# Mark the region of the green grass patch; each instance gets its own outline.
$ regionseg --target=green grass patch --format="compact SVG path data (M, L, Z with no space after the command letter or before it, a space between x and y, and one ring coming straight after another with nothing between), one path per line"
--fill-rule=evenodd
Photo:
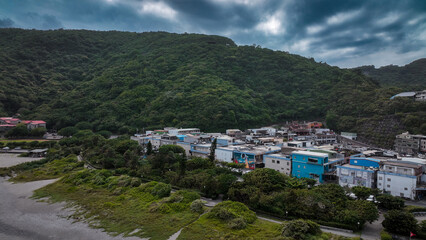
M83 163L77 161L77 157L74 155L68 155L70 156L61 159L57 159L52 161L48 161L47 159L42 159L38 161L29 162L20 164L12 167L6 168L0 168L0 176L13 176L13 174L18 174L9 180L15 182L27 182L41 180L52 179L61 177L68 173L75 171L83 170Z
M181 240L189 239L193 240L216 239L238 240L263 239L289 239L281 236L282 229L282 225L259 219L251 224L248 224L246 228L239 230L231 229L227 223L218 219L209 217L206 213L196 221L183 229L178 239ZM323 232L315 236L310 236L308 240L327 240L331 239L336 240L343 240L352 239ZM358 237L353 239L359 239Z
M246 228L239 230L235 229L231 229L227 223L221 220L215 218L211 218L206 214L196 221L183 229L178 239L190 239L194 240L199 239L281 239L281 225L274 223L258 219L252 224L248 224Z
M35 191L34 198L43 198L47 197L53 202L58 202L65 201L74 206L78 206L78 209L73 216L76 219L83 219L88 222L90 226L104 229L112 235L124 234L124 236L128 236L135 230L139 229L141 230L131 235L153 239L166 239L183 227L189 224L198 218L200 214L191 211L189 207L192 201L201 197L197 193L183 190L175 192L168 197L160 197L155 194L159 183L155 182L151 182L137 186L131 186L134 179L127 176L110 176L107 170L95 171L84 170L72 174L65 177L61 180Z

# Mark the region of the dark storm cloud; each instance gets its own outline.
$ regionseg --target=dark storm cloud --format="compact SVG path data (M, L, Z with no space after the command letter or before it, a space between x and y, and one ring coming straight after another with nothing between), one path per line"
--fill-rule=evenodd
M15 27L45 29L65 28L70 29L80 29L142 31L194 32L223 35L231 38L238 44L258 44L264 47L292 52L344 67L368 64L382 65L389 64L405 64L418 58L426 56L426 1L409 0L405 1L395 0L368 1L354 0L284 0L152 0L48 0L42 1L24 0L18 1L0 0L0 27Z

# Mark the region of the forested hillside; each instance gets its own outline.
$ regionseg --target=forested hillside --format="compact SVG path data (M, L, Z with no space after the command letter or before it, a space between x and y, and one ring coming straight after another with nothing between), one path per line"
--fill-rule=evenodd
M422 90L426 89L426 58L423 58L401 67L395 65L383 66L385 67L376 68L373 66L363 66L358 68L366 75L376 80L385 86L392 86L399 87L407 91Z
M92 123L94 131L104 130L124 132L168 126L183 127L199 127L205 131L222 131L227 128L247 128L298 119L310 120L327 118L328 125L337 130L356 130L364 121L401 113L399 119L403 123L407 112L413 112L418 121L408 126L419 132L424 121L418 113L425 112L424 105L414 106L396 101L389 101L389 97L402 90L397 88L382 88L379 83L363 75L360 70L342 69L289 53L252 46L238 46L231 40L223 37L194 34L176 34L161 32L140 33L120 32L106 32L79 30L63 30L47 31L12 29L0 29L0 115L21 114L21 118L38 118L46 120L49 128L61 128L85 121Z

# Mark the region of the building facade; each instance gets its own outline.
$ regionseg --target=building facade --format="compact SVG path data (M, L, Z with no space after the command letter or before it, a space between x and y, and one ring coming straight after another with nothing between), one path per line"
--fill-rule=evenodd
M322 153L313 152L305 151L296 151L291 154L292 164L292 176L299 178L309 178L314 179L321 183L323 182L323 176L328 170L328 166L324 165L328 162L328 154Z
M371 188L377 188L376 180L378 171L380 167L380 160L369 158L357 157L353 157L349 159L349 164L345 164L340 166L336 166L336 174L338 178L339 185L343 187L345 186L352 187L357 186L361 186Z
M409 162L401 161L385 161L377 174L377 187L385 193L400 197L407 198L414 200L416 197L416 191L417 185L420 185L421 181L422 169L421 165Z
M292 164L291 158L289 155L279 154L271 154L267 155L263 155L263 161L265 165L265 168L269 168L290 176L291 174L291 162Z

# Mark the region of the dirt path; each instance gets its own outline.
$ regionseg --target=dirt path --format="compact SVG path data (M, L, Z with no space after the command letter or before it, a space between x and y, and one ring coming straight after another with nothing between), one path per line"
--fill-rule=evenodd
M0 156L0 168L5 167L9 167L20 164L21 163L35 161L42 159L42 158L21 157L17 157L19 156L19 154L1 153Z
M87 240L96 240L100 239L105 240L113 240L122 239L129 240L140 239L135 237L127 238L110 236L106 233L99 229L92 229L87 224L79 222L74 223L66 217L72 214L70 210L63 209L64 204L49 204L42 202L38 202L29 198L33 191L55 181L56 180L47 180L25 183L13 184L9 182L4 178L0 178L0 239L17 240L42 240L57 239L78 240L82 239Z

